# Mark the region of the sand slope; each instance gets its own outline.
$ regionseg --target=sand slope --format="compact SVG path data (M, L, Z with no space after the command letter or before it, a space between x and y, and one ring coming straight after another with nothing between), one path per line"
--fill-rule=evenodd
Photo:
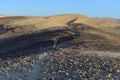
M81 23L86 24L93 27L98 28L100 28L108 31L109 32L119 33L119 30L118 30L120 26L119 26L120 21L115 19L109 18L91 18L83 15L77 14L64 14L64 15L48 16L35 17L33 16L8 16L0 18L0 24L4 24L8 26L4 26L3 25L4 29L5 30L1 31L5 33L1 35L0 38L2 38L10 36L21 35L29 33L33 33L40 30L45 29L56 27L60 28L61 27L68 26L65 24L72 20L77 19L77 20L72 23ZM13 28L12 30L6 31L6 28Z
M10 24L14 25L12 24L19 25L35 25L38 29L43 28L53 27L58 26L62 26L64 25L71 20L75 19L76 18L78 19L73 23L82 23L95 27L118 27L120 25L120 21L116 19L108 18L91 18L83 15L77 14L64 14L64 15L48 16L39 17L27 16L12 16L0 18L0 24Z

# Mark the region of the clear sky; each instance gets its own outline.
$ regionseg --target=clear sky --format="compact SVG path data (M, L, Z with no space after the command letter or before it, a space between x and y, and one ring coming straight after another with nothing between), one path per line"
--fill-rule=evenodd
M11 15L24 15L41 16L51 15L66 14L72 14L76 13L77 14L81 14L86 15L92 17L105 17L120 18L120 0L0 0L0 14Z

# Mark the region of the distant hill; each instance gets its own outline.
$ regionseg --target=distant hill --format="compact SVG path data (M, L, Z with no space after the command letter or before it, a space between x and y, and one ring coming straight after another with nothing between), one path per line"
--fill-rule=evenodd
M75 19L76 18L78 19L73 23L83 23L94 26L94 24L95 26L97 22L92 18L82 15L78 14L64 14L66 15L62 15L52 16L48 17L47 19L54 22L59 23L64 25L71 20Z
M36 17L30 16L15 16L3 17L5 15L0 15L4 18L1 18L0 20L0 24L2 23L16 25L35 25L36 27L36 28L40 29L52 27L59 26L64 26L62 25L66 26L64 25L71 20L75 19L76 18L78 19L73 23L83 23L91 26L98 27L118 27L120 25L120 21L119 19L107 18L93 18L78 14L65 14L63 15L47 16Z
M0 18L0 24L4 24L6 26L2 26L6 29L7 28L13 28L12 32L11 30L5 34L1 35L0 37L3 38L1 37L6 36L19 35L31 33L41 30L55 27L59 28L62 27L67 26L66 23L67 23L75 19L77 19L72 23L82 23L93 27L98 28L108 29L109 32L112 28L114 31L112 32L116 32L117 31L118 34L120 32L116 29L119 29L120 27L120 20L111 18L93 18L78 14L63 14L63 15L47 16L41 16L37 17L33 16L5 16Z
M120 20L118 19L110 18L105 17L101 18L95 18L100 24L101 26L106 27L114 27L112 28L120 26Z
M94 18L97 19L105 23L106 22L108 22L120 24L120 19L111 18L107 17L101 17L103 18L97 17L99 18Z
M5 15L1 14L0 13L0 17L5 17Z

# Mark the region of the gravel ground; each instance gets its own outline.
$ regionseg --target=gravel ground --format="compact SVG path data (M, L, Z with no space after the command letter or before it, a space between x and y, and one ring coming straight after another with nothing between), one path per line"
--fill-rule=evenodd
M119 52L117 53L106 52L94 51L83 51L75 50L59 49L61 50L50 52L52 51L42 53L40 54L33 54L28 56L20 57L17 59L0 60L0 80L120 80L120 59ZM118 55L116 56L111 56L113 55ZM110 54L112 55L109 55Z

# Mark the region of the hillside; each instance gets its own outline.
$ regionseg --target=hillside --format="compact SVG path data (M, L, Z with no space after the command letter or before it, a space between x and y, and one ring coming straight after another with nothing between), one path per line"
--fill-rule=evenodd
M105 17L101 18L97 17L99 18L94 18L100 20L102 24L103 23L109 23L107 22L112 23L120 24L120 20L118 19L111 18Z
M53 42L52 43L52 38L57 37L59 37L58 44L63 43L67 41L68 44L65 45L67 46L71 45L72 46L78 45L76 46L82 46L91 50L100 50L115 51L119 51L120 49L120 42L119 35L114 34L107 32L104 31L87 25L85 24L81 24L81 23L79 24L74 24L74 27L70 28L70 29L66 27L60 28L47 29L33 33L27 34L22 35L18 36L4 38L0 40L0 44L2 47L0 48L0 52L1 56L3 54L16 53L16 54L22 51L23 52L27 50L29 50L29 51L33 49L39 49L39 47L48 47L52 46ZM75 39L72 37L76 36L76 38ZM20 45L15 45L18 44Z
M13 41L14 43L15 46L14 45L12 49L14 52L14 47L17 49L20 47L24 48L24 45L26 45L26 47L29 47L29 45L34 46L36 46L33 44L42 43L38 41L41 41L40 39L44 39L42 41L45 41L49 39L51 35L51 38L55 36L56 35L68 35L68 33L77 33L81 34L78 40L78 44L82 39L84 44L85 41L85 43L87 42L86 39L87 41L95 44L90 44L89 48L95 47L93 49L97 48L97 46L101 48L98 49L103 49L100 46L110 47L108 48L110 49L102 47L107 50L112 50L112 49L116 51L116 49L119 50L119 46L118 48L120 42L119 39L119 34L115 34L114 33L112 29L112 31L106 28L107 29L102 29L98 27L96 23L98 23L97 21L99 20L99 24L100 22L102 26L103 23L103 25L107 23L112 24L116 24L118 23L116 19L108 18L96 18L97 20L82 15L76 14L67 14L65 15L49 16L45 17L41 17L23 16L12 16L1 18L0 19L0 24L1 22L0 28L1 26L0 33L1 45L5 45L6 46L1 48L1 51L5 52L4 51L4 47L6 52L9 52L9 48L11 50L9 47L12 45L13 45L12 43ZM69 30L71 31L64 30L69 26L65 23L67 23L72 20L73 20L76 19L73 23L72 21L72 29ZM115 27L114 26L114 31L115 29L116 33L119 28L119 26ZM112 44L115 44L113 48L109 46L107 46ZM18 45L16 46L15 44L19 44L17 43L21 43L23 45ZM102 42L104 43L108 43L106 45L102 44ZM32 42L33 39L34 43L30 43L28 42ZM98 44L101 43L102 45ZM64 34L65 31L66 34ZM41 36L44 35L44 37ZM90 26L93 25L95 26ZM46 37L48 36L49 38ZM53 29L53 33L52 31ZM55 30L55 34L54 32ZM119 31L117 32L119 33ZM61 33L62 31L63 33ZM30 40L29 38L30 36ZM20 42L19 41L20 38ZM7 40L7 44L6 42ZM6 50L8 49L8 51ZM41 33L42 32L44 33ZM11 44L8 44L9 43ZM10 46L7 46L8 45Z
M64 25L71 20L75 19L76 18L78 19L74 22L76 23L82 23L86 24L91 25L91 26L96 25L96 21L93 19L89 17L83 15L77 14L67 14L65 15L61 15L48 17L47 19L54 22L59 23Z
M48 16L35 17L31 16L12 16L4 17L0 18L0 24L7 24L11 25L11 27L14 25L20 25L18 26L27 25L31 25L35 27L33 28L39 29L39 30L48 28L62 26L60 27L65 26L67 25L65 24L72 20L74 19L78 19L77 20L73 22L76 23L83 23L94 27L103 28L109 28L107 29L112 28L119 27L120 25L120 21L119 19L107 18L91 18L83 15L77 14L64 14L64 15Z
M0 14L0 18L5 17L5 16L6 15Z
M95 80L99 79L104 80L119 80L120 78L120 37L119 30L119 26L114 26L114 28L104 27L101 26L103 21L103 26L107 24L105 23L114 24L112 23L117 24L117 23L109 19L105 19L105 21L104 22L103 19L96 19L77 14L71 14L67 15L62 15L42 17L24 16L12 16L0 18L0 73L0 80Z
M98 21L101 25L103 27L114 28L120 26L120 20L119 19L109 18L95 18L97 21L98 19Z

